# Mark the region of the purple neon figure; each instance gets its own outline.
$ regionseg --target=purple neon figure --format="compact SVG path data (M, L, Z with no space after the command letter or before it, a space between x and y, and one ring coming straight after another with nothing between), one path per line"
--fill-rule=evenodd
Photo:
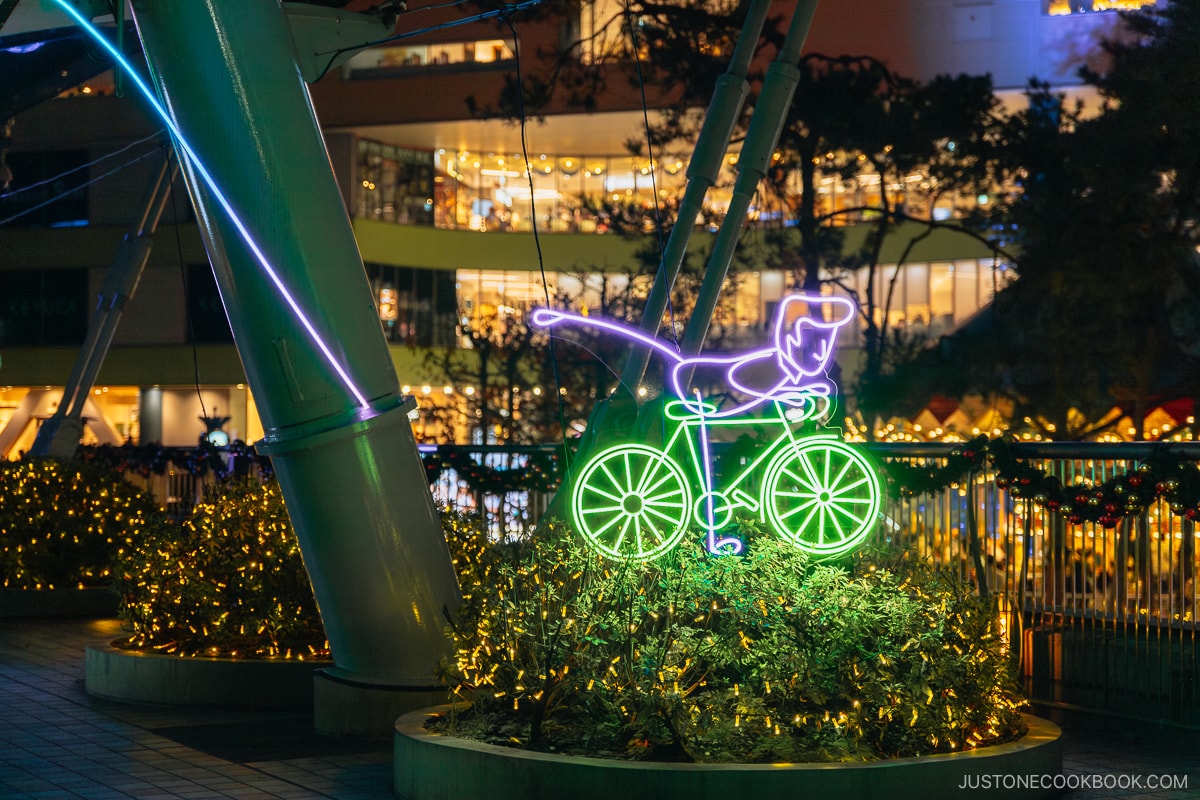
M544 308L535 310L530 317L535 326L550 327L566 322L572 322L612 332L653 349L674 363L668 379L670 391L694 413L701 414L700 401L692 399L683 383L683 377L702 369L725 368L724 383L749 398L729 408L702 410L708 419L734 418L772 400L794 407L809 402L812 397L829 398L833 392L833 384L825 376L837 331L853 319L855 308L853 302L844 297L795 294L787 296L779 306L772 327L772 346L737 354L684 357L667 344L630 327L610 320ZM788 324L789 309L801 304L827 306L834 312L828 321L802 316Z
M597 549L614 558L653 558L675 547L690 520L707 531L709 552L734 555L743 548L739 538L719 535L738 509L757 514L781 535L817 557L837 556L862 541L878 514L880 491L874 468L865 457L830 433L797 435L792 426L807 419L821 420L831 408L834 385L825 374L838 330L853 319L855 307L847 298L798 294L783 299L773 323L771 346L728 355L685 357L663 342L616 321L541 308L531 314L533 324L546 327L567 323L585 325L616 334L662 354L670 366L664 415L674 426L661 449L644 444L615 444L587 458L572 489L572 509L581 532ZM715 488L711 460L710 429L770 424L774 420L783 433L724 486ZM721 382L741 395L732 406L719 409L685 385L696 371L714 371ZM825 305L829 319L814 319L804 314L789 322L797 305ZM689 471L700 490L696 498L681 477ZM684 452L688 469L669 454ZM768 409L766 416L746 413L761 406Z

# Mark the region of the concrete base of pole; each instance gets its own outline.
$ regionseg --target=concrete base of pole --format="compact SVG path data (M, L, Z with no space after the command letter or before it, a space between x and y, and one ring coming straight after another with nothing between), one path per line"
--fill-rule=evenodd
M313 677L314 725L317 732L326 735L382 738L393 735L397 718L414 710L446 702L447 690L442 686L392 686L358 682L348 678L346 672L335 667L317 671Z

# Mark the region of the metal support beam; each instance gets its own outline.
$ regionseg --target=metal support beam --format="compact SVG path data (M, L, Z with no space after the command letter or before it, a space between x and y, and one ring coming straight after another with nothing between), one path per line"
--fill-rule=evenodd
M20 0L0 0L0 29L2 29L16 7Z
M353 685L414 688L435 685L434 669L449 647L442 628L460 601L456 579L406 413L412 401L402 397L362 264L303 78L294 60L292 32L277 0L199 0L177 3L134 0L133 14L156 87L179 135L186 138L184 169L202 234L240 354L267 433L259 448L272 456L326 628L339 678Z
M334 68L343 64L353 56L358 48L389 35L395 27L380 15L371 15L300 2L285 2L282 7L287 15L292 33L297 63L306 82L311 83L318 80Z
M678 214L644 309L640 328L643 333L654 337L658 334L671 292L686 254L687 247L708 190L715 184L735 126L749 91L747 75L770 5L770 0L753 0L726 72L718 78L687 172L688 181ZM643 348L633 350L624 367L618 391L636 392L649 364L650 352Z
M148 185L140 218L119 244L114 260L106 273L83 345L66 383L62 398L55 412L39 429L29 455L67 459L73 456L82 438L84 406L90 395L100 369L111 345L125 306L135 293L151 251L155 231L171 192L171 185L178 173L178 164L172 157L165 160Z
M718 79L688 172L688 184L643 313L640 330L648 336L657 336L671 291L676 280L706 194L714 184L749 89L746 76L771 3L753 0L726 72ZM699 327L699 344L703 341L752 196L777 141L798 79L797 62L819 0L799 0L784 44L768 71L739 162L741 169L730 208L719 234L715 250L708 262L700 296L685 334L682 352L692 354L687 336ZM591 453L598 439L609 433L654 436L658 421L640 413L635 394L643 379L651 357L648 349L638 348L627 357L614 398L597 403L574 459L581 464ZM545 518L566 518L573 484L569 470L546 513Z
M747 76L770 6L770 0L751 0L743 26L726 71L718 79L687 171L688 183L643 312L640 328L646 335L657 336L673 287L686 254L688 244L708 190L715 184L735 126L749 91ZM593 409L573 460L581 464L594 448L597 440L612 432L628 434L636 427L639 407L636 393L649 364L650 352L644 348L632 350L626 358L616 392L612 398L600 400ZM573 485L572 470L568 469L543 518L566 519Z
M738 163L739 171L729 206L708 261L700 291L681 344L681 350L685 356L697 355L702 349L712 317L743 227L748 209L758 186L765 174L785 123L800 76L798 62L815 14L818 0L799 0L783 46L768 70ZM680 375L680 383L685 392L691 378L690 373Z

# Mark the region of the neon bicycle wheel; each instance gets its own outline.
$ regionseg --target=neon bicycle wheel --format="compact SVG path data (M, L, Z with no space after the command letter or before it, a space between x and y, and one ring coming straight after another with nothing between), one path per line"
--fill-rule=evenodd
M684 534L691 509L691 493L682 468L669 456L645 445L628 444L611 447L589 460L580 473L572 497L573 513L578 528L591 545L606 555L618 559L651 559L673 548Z
M763 486L763 513L768 523L781 535L809 554L822 558L840 555L859 545L865 538L878 517L880 506L880 484L873 466L860 452L840 441L828 437L798 441L779 452L768 466Z

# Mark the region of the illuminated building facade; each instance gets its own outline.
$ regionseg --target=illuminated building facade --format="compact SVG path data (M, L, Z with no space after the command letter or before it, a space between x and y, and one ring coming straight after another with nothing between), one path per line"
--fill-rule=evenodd
M313 95L402 383L444 398L466 390L430 373L417 348L462 346L461 320L486 309L519 314L551 292L596 305L600 283L628 281L640 242L613 234L599 201L642 206L681 190L688 162L686 149L635 158L621 144L641 129L641 98L636 88L615 77L590 113L555 104L526 129L532 188L521 163L525 157L517 125L473 119L465 98L496 98L514 69L517 49L506 25L488 22L446 29L361 52L313 85ZM87 320L117 244L139 213L143 185L165 156L158 125L128 89L118 98L111 73L103 73L15 114L4 145L13 180L0 197L0 427L0 456L14 457L31 443L36 423L50 414L86 331ZM97 418L88 436L189 445L206 429L199 416L229 416L228 434L251 441L262 433L183 187L163 214L150 261L120 326L93 397ZM1005 103L1019 104L1021 87L1032 74L1065 88L1077 83L1073 73L1117 19L1110 9L1136 1L997 0L966 5L946 0L837 0L820 5L807 51L873 55L901 74L924 79L943 72L991 73ZM908 258L889 323L947 333L990 300L998 267L984 246L933 236ZM786 273L750 268L726 296L729 342L751 346L791 287ZM594 0L573 16L516 20L523 69L538 70L541 51L568 38L589 34L621 4ZM822 185L820 203L830 209L868 204L880 187L833 177ZM36 54L37 36L0 29L0 68ZM595 38L578 56L599 69L623 52L619 36ZM433 27L463 12L457 7L424 10L414 2L399 28ZM948 218L981 198L950 198L943 206L915 211ZM650 111L673 103L671 87L647 87ZM532 233L536 220L549 287L543 284ZM781 212L766 203L753 210L764 227ZM781 1L771 14L786 19L789 4ZM723 197L715 191L711 211L719 217ZM845 352L853 354L853 336L846 332Z

